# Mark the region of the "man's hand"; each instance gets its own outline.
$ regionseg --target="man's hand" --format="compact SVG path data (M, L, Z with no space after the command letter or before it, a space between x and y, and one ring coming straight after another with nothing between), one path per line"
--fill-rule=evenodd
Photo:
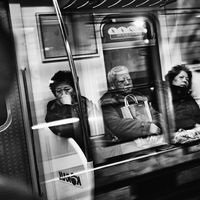
M194 130L196 131L194 132L200 133L200 124L195 124Z
M150 133L153 134L160 134L161 131L160 128L153 123L151 123L150 128Z

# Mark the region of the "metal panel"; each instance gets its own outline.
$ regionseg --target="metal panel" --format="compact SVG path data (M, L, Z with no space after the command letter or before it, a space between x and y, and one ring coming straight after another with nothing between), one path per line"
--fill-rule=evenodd
M1 64L0 69L0 80L1 85L0 90L1 96L4 96L10 108L12 116L12 121L0 134L0 171L1 175L3 175L21 180L27 184L30 185L31 182L29 164L24 127L22 114L21 105L19 94L18 82L16 77L16 73L14 60L14 51L10 29L9 19L8 14L8 8L6 4L1 2L0 5L0 23L1 21L0 44L1 44L0 49L1 54L0 59Z

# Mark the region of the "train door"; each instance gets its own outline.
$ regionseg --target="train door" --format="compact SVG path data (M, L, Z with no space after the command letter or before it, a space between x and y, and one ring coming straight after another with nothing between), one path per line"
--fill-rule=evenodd
M126 66L129 70L131 77L133 81L134 89L139 92L148 97L156 107L157 109L161 109L157 103L158 101L156 95L153 96L153 91L157 89L157 85L161 82L161 76L160 63L158 54L157 50L158 50L157 46L155 25L149 16L142 15L138 16L109 15L104 18L101 27L101 33L106 73L112 68L116 66L122 65Z

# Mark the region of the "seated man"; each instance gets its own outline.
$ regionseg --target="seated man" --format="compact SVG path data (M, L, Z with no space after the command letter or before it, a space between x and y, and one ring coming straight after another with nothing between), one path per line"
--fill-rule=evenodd
M124 118L121 109L124 105L124 99L126 95L131 94L135 95L137 99L143 101L148 99L146 97L133 91L133 87L132 80L129 73L128 69L124 66L118 66L111 69L108 74L109 91L101 97L100 101L101 103L104 121L105 129L105 134L108 139L114 141L128 141L136 139L141 137L145 137L151 135L159 134L163 133L164 129L164 122L162 118L161 114L156 111L150 106L150 110L152 117L152 121L145 121L139 120L135 118Z
M81 118L77 99L77 96L75 92L75 88L73 79L71 71L58 71L51 79L49 87L56 98L56 99L49 101L47 105L47 113L45 119L46 122L51 122L74 117ZM49 127L52 132L57 135L61 137L73 138L75 140L82 150L84 150L84 146L82 130L81 131L80 121L77 122L68 124L59 125L51 127ZM88 117L92 111L95 107L93 103L86 98L82 96L81 97L84 117L85 116L87 120L88 131L89 129Z

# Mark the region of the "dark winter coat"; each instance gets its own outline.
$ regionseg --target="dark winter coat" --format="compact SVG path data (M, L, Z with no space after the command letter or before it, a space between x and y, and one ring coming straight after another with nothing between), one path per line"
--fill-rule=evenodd
M119 95L115 93L107 93L103 95L103 96L100 100L102 108L103 115L105 128L105 134L108 139L115 140L123 141L130 140L149 135L150 123L150 122L138 120L139 119L124 118L122 114L121 107L125 106L124 105L124 97ZM164 129L164 122L161 114L156 111L150 106L150 110L152 115L153 121L157 126L161 128L162 132ZM137 94L135 95L137 99L142 101L147 100L147 98L141 95Z
M200 124L200 110L198 105L188 91L183 88L181 88L177 86L172 86L171 90L172 92L173 103L175 122L175 128L177 132L180 128L185 129L189 129L194 128L195 124Z
M45 119L46 122L50 122L63 119L75 117L80 118L80 114L78 106L78 103L75 103L71 105L63 105L56 99L49 102L48 101L47 108L47 113ZM73 138L82 149L83 149L83 133L82 135L80 120L79 121L74 123L50 127L49 127L52 132L61 137L65 137L69 138L69 137ZM87 120L88 115L87 114L87 108L86 104L88 100L84 97L82 97L82 99L84 114ZM88 125L88 120L87 122L87 127Z

